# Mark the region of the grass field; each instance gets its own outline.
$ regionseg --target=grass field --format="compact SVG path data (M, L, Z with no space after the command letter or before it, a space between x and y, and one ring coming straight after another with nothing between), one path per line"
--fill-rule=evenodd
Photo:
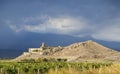
M120 64L114 64L110 66L102 66L99 68L90 68L87 70L85 69L81 71L75 68L71 68L65 69L67 68L58 69L52 70L54 69L49 70L48 73L45 74L120 74Z
M120 65L119 63L115 63L101 62L102 63L98 62L49 62L45 61L47 62L42 61L38 62L33 61L29 62L0 62L0 74L120 74L119 68L120 70Z

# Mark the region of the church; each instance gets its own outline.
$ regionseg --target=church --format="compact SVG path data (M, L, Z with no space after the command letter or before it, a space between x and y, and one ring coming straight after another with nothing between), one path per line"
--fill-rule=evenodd
M39 47L41 48L29 48L29 53L38 53L42 54L42 50L43 51L45 47L45 43L43 42L41 46Z

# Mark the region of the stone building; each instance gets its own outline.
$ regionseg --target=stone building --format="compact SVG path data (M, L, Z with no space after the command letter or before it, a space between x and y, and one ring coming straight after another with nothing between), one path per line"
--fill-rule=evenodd
M42 50L43 51L45 47L45 43L43 42L41 46L39 47L41 48L29 48L29 53L38 53L42 54Z

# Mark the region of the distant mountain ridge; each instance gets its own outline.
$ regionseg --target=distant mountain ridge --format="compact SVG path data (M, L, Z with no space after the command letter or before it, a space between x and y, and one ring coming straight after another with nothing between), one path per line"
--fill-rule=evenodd
M120 57L120 52L114 50L106 47L98 43L91 40L87 40L89 41L75 43L68 46L62 47L58 46L60 47L50 47L49 45L49 49L47 46L46 49L41 52L44 54L39 54L35 53L37 54L32 54L28 56L26 55L22 55L22 59L24 58L25 60L25 58L29 59L32 58L34 59L42 57L45 58L43 57L47 58L45 57L54 58L64 58L69 60L67 61L80 61L95 60L100 60L115 61L119 61ZM19 59L20 58L21 60L21 57L15 59ZM47 51L47 55L46 53Z

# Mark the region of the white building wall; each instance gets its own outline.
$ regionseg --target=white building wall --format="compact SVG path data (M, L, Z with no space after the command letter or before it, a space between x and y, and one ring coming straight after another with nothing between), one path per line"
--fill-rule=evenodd
M36 50L41 51L41 53L43 49L41 48L29 48L29 52L34 52Z

